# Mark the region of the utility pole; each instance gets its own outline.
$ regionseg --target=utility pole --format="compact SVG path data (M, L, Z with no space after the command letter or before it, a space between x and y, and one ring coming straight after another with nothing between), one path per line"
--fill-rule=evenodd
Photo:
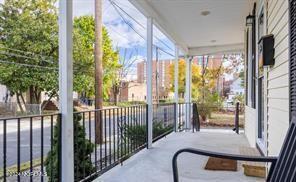
M103 66L102 64L103 60L102 37L103 39L102 32L102 0L95 0L95 46L94 50L95 70L95 108L96 110L104 108L103 107ZM95 137L96 143L100 144L101 143L103 142L102 131L102 113L98 110L95 115L95 128L96 132Z

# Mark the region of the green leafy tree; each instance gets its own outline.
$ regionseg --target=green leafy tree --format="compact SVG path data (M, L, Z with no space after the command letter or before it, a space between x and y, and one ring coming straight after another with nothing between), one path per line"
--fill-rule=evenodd
M183 97L184 97L185 93L186 73L186 62L184 59L180 59L178 63L179 68L178 81L178 91L180 96ZM201 70L199 66L195 65L192 65L192 97L194 98L198 98L199 94L198 88L200 88L201 84L201 73L200 75ZM169 71L171 83L173 83L174 83L174 66L172 63L169 68ZM174 91L174 84L172 84L171 88L169 89L172 91Z
M95 93L94 84L95 80L94 79L94 54L95 32L95 24L94 17L90 16L82 16L74 18L74 52L73 54L75 67L74 72L74 90L79 93L83 93L86 97L93 98ZM103 61L104 75L103 79L104 83L103 88L104 99L107 100L109 96L110 90L112 86L112 80L114 80L115 74L120 66L119 61L119 53L113 49L112 42L105 27L103 27Z
M205 96L204 95L204 94L209 93L211 94L215 92L214 89L216 87L217 83L217 79L222 72L223 74L223 68L212 69L208 69L206 65L203 69L200 65L192 64L192 99L197 100ZM180 60L179 61L179 68L178 83L179 93L181 97L184 97L185 92L186 74L186 61L182 59ZM169 68L169 71L171 83L174 83L174 66L172 63ZM171 91L174 91L174 84L172 84L171 89Z
M41 102L41 92L45 92L49 95L49 100L57 95L58 91L58 27L57 10L55 6L56 0L7 0L0 6L0 84L4 85L10 90L11 94L16 96L20 109L23 111L22 105L28 102L32 104ZM74 67L74 91L83 94L87 97L94 97L94 57L93 59L94 50L93 46L95 41L94 36L94 18L91 16L84 16L75 18L74 23L73 49ZM118 52L113 50L111 40L105 27L103 30L103 48L104 52L103 56L104 72L104 96L107 100L112 84L112 79L114 71L118 66ZM29 91L30 98L27 102L22 94Z
M0 83L6 86L14 94L16 94L19 104L25 101L22 94L30 89L30 103L40 103L41 92L43 91L47 92L51 95L55 95L57 92L57 75L58 77L57 66L58 34L57 16L55 4L56 0L7 0L2 4L0 4L0 58L1 62L0 67Z
M73 120L74 122L74 173L75 181L79 181L90 175L95 171L95 167L92 164L90 154L93 152L94 148L94 144L85 137L85 128L83 128L79 122L82 118L81 114L74 114ZM59 163L58 162L59 157L58 154L59 149L58 148L58 142L60 127L59 128L60 124L59 125L60 120L58 120L56 125L54 129L53 148L53 150L49 151L45 162L46 170L47 173L49 178L49 181L53 181L57 182L59 181L58 176Z

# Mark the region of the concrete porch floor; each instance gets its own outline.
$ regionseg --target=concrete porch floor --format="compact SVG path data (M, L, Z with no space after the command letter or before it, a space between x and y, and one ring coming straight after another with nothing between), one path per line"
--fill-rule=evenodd
M249 145L244 135L244 134L237 135L232 132L214 132L210 130L206 130L196 133L187 132L177 133L173 133L153 144L153 148L149 150L145 149L136 154L124 162L122 166L118 165L95 180L98 182L144 182L169 182L173 181L172 168L171 162L174 153L178 150L182 148L190 147L214 151L237 154L239 153L239 147L243 146L248 147ZM241 162L238 162L238 172L216 171L209 171L203 169L207 161L207 157L200 156L189 154L181 154L178 159L179 175L181 182L214 181L223 181L231 182L244 181L248 182L255 181L265 181L261 178L248 177L244 175L241 165Z

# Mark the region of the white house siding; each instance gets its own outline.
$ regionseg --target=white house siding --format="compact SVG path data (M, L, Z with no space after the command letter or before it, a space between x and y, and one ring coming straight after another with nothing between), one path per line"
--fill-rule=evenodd
M257 120L256 115L256 110L250 107L246 106L245 107L245 134L251 147L255 147L256 145L256 124Z
M280 149L286 133L289 123L289 65L289 29L288 22L289 18L288 5L288 0L268 0L267 3L267 23L268 21L267 29L267 33L275 35L275 65L269 68L267 72L267 140L267 155L278 155Z

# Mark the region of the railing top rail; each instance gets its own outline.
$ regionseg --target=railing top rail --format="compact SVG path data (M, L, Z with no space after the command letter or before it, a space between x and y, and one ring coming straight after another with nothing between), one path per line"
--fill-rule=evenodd
M57 112L56 113L44 114L33 115L19 116L6 117L0 118L0 121L5 120L10 120L21 119L36 118L41 117L56 116L62 114Z
M156 105L163 106L170 105L174 105L175 103L176 102L171 102L169 103L156 103L152 105Z
M106 110L106 111L115 109L126 108L130 108L142 106L146 106L146 104L140 104L136 105L127 106L117 107L108 108L98 109L91 109L87 110L79 111L74 112L74 114L79 114L83 113L92 112L102 111Z

